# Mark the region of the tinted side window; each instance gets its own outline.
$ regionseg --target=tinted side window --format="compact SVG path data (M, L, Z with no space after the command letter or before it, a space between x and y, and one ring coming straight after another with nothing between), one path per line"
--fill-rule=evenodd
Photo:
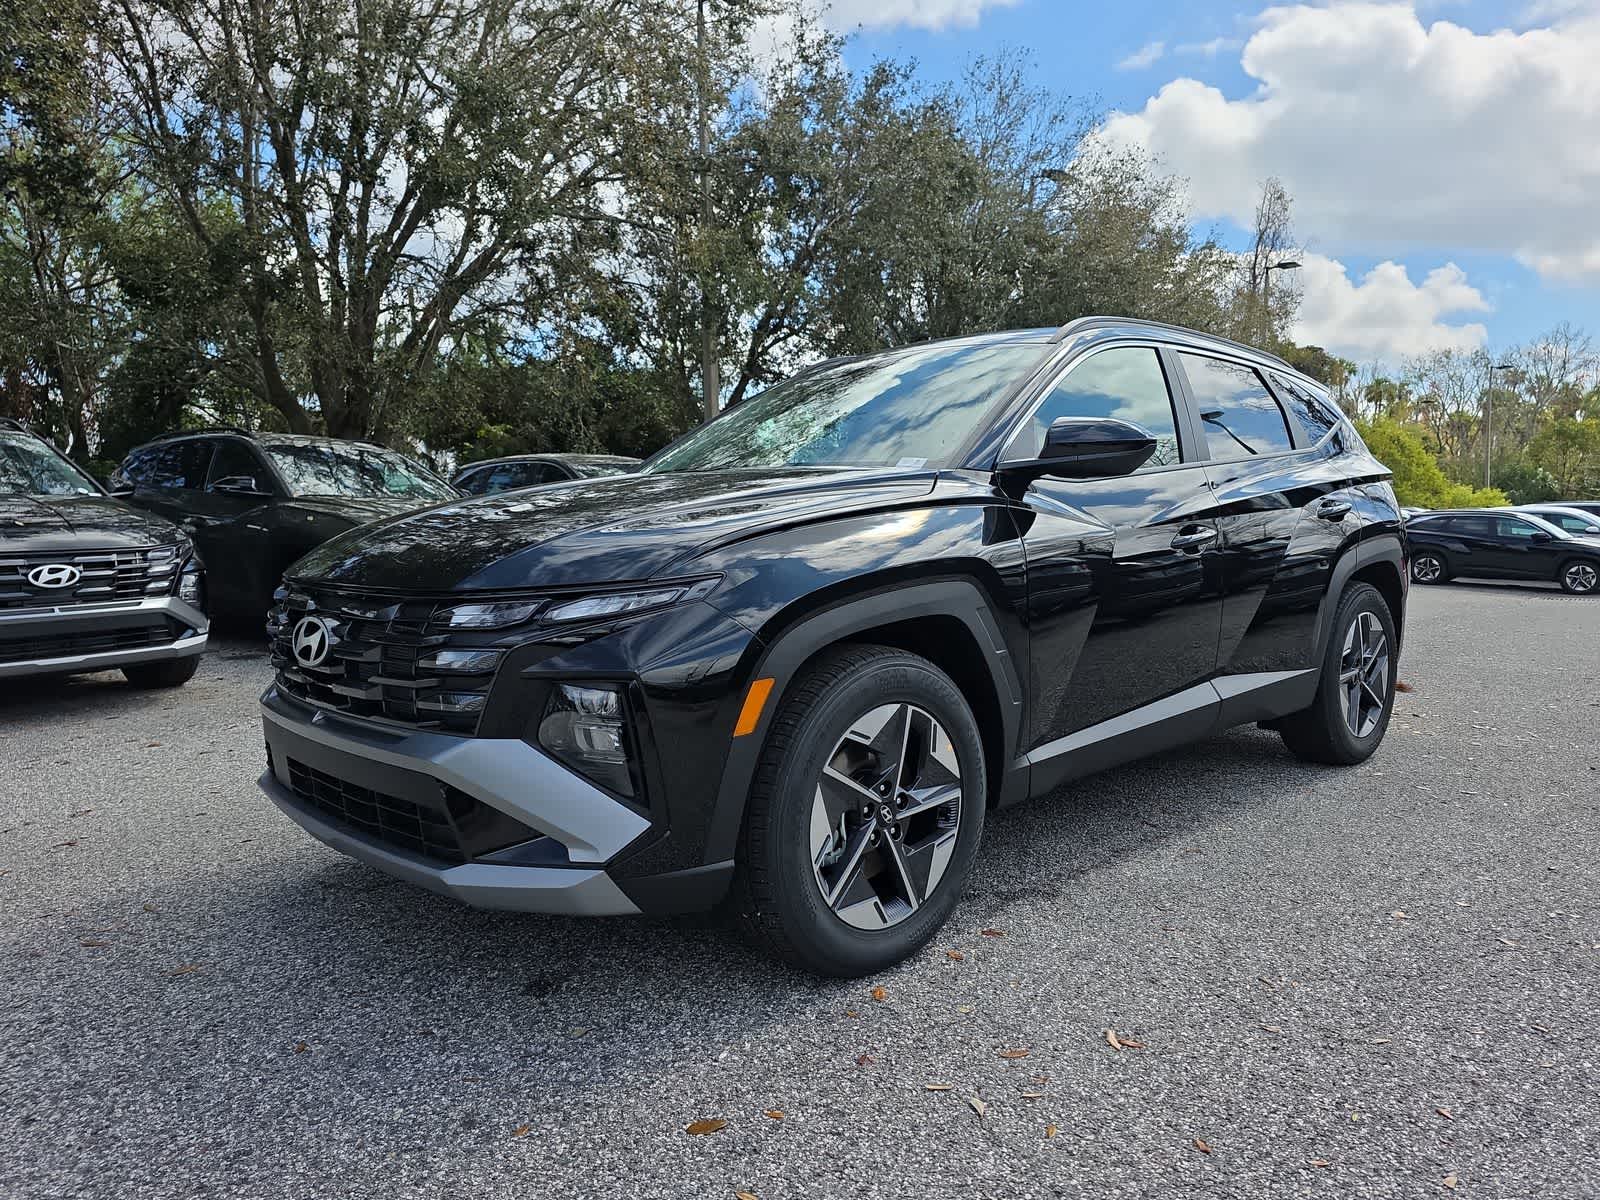
M1180 451L1172 400L1158 353L1147 346L1106 349L1076 363L1051 389L1011 441L1003 458L1020 459L1037 457L1050 424L1063 417L1113 417L1137 424L1155 436L1158 447L1140 470L1179 463Z
M217 442L214 457L210 467L209 481L214 484L217 480L241 476L253 478L258 488L266 489L269 484L269 478L264 468L250 449L242 443L228 440Z
M1489 537L1492 533L1492 526L1490 521L1487 517L1477 516L1459 516L1450 519L1450 532L1475 537Z
M1600 518L1582 516L1575 514L1538 513L1542 518L1566 531L1578 534L1582 534L1589 528L1600 524Z
M488 470L475 470L457 479L454 484L459 490L469 495L478 495L485 494L489 474Z
M1289 450L1293 447L1284 415L1260 376L1252 368L1191 353L1179 353L1203 421L1209 453L1213 460L1228 461Z
M132 488L142 485L149 485L157 454L152 448L131 452L109 479L110 486L114 489Z
M1521 519L1509 517L1495 517L1494 523L1496 535L1503 538L1519 540L1531 540L1537 532L1543 532L1530 522Z
M1281 396L1305 431L1311 444L1319 442L1339 424L1337 417L1311 393L1293 381L1274 373L1272 378Z
M192 438L173 442L156 448L154 461L145 486L168 489L198 489L204 486L213 448L209 440Z

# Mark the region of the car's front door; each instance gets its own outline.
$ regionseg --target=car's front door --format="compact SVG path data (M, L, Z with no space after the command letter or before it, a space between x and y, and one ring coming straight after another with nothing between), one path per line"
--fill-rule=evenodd
M1484 557L1498 575L1509 578L1532 579L1554 579L1560 547L1552 534L1523 517L1499 514L1488 517L1492 530L1491 545L1485 550Z
M265 602L276 585L276 569L263 516L280 489L258 452L242 438L218 437L204 488L190 498L189 528L207 567L214 608L243 617L265 616Z
M1169 354L1151 345L1114 345L1077 357L1051 385L1001 453L1001 461L1037 457L1049 424L1061 417L1115 417L1133 422L1156 436L1158 448L1144 466L1129 476L1095 479L1037 478L1020 495L1027 567L1033 703L1027 737L1036 790L1095 764L1098 750L1112 761L1143 735L1174 742L1205 732L1216 713L1215 694L1207 683L1215 669L1222 608L1216 555L1218 532L1205 468L1169 381Z

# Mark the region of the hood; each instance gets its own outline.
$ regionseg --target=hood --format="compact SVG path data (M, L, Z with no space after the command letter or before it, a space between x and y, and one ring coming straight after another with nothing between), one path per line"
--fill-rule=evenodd
M141 548L161 544L172 544L185 540L180 530L168 520L104 495L30 496L0 495L0 554L79 553L92 550Z
M701 550L786 525L890 505L928 494L937 478L934 471L783 468L758 471L634 474L581 480L455 502L335 537L294 565L294 579L378 590L424 592L576 586L647 579L693 558Z
M398 497L367 497L332 495L293 496L284 506L320 516L344 519L362 525L416 511L438 501L420 501L414 498Z

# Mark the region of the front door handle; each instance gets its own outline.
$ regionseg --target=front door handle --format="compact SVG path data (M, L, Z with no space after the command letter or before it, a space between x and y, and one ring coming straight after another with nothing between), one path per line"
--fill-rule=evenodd
M1187 550L1196 549L1205 545L1214 540L1218 537L1218 532L1215 528L1199 527L1186 527L1172 539L1171 544L1173 549Z
M1349 514L1352 508L1351 504L1345 501L1329 499L1324 501L1316 510L1315 515L1320 518L1331 521L1339 521Z

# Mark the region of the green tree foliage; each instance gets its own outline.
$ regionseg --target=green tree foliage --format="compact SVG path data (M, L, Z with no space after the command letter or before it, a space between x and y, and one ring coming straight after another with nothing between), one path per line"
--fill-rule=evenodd
M1586 419L1562 418L1549 423L1533 438L1528 447L1528 455L1531 462L1548 473L1561 497L1574 499L1600 496L1600 416Z
M1372 420L1357 422L1359 431L1372 453L1393 472L1393 486L1402 505L1429 508L1450 508L1506 505L1509 501L1500 489L1480 489L1453 482L1445 475L1417 432L1390 418L1380 417Z

